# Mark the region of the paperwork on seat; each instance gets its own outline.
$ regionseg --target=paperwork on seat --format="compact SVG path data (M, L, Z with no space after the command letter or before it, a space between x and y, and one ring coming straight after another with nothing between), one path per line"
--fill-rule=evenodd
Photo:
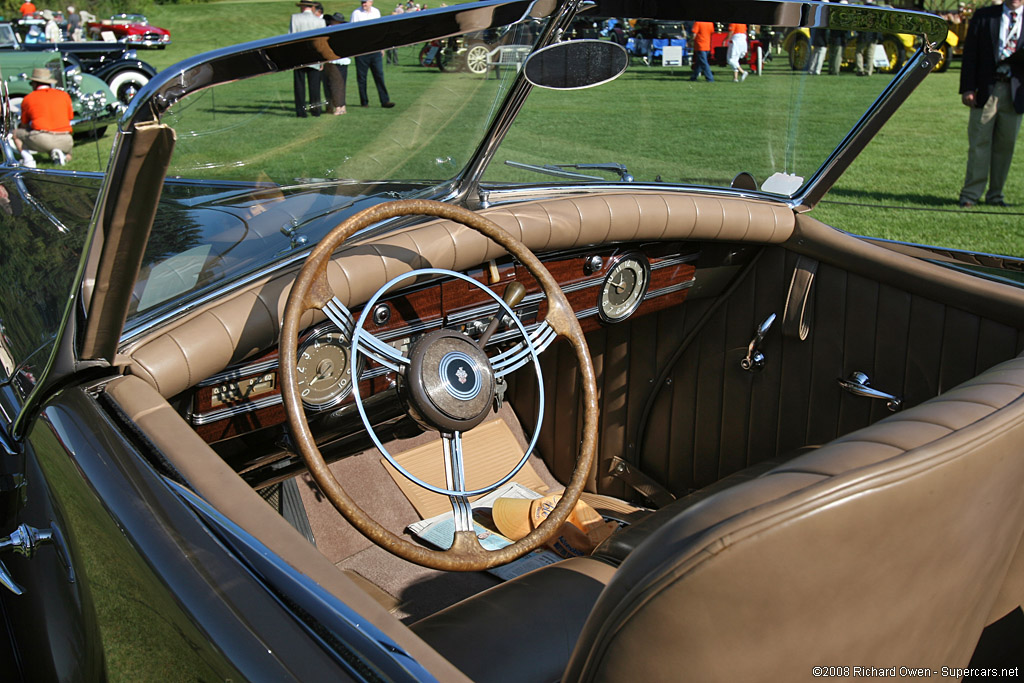
M412 524L407 527L410 532L430 544L441 549L448 549L454 540L454 513L448 512ZM533 551L521 558L505 565L489 569L488 572L502 579L507 580L541 567L560 561L562 557L545 547ZM485 509L489 510L498 498L539 499L543 495L515 482L511 482L480 498L471 504L474 511ZM474 528L481 545L484 549L490 551L500 549L513 543L508 538L474 521Z

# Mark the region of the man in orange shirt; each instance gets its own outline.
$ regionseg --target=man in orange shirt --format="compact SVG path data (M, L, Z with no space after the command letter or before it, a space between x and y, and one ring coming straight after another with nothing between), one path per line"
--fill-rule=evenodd
M37 8L30 0L26 0L20 7L19 10L23 18L31 15L35 13Z
M709 65L709 54L711 50L711 38L714 31L714 24L710 22L698 22L693 23L693 57L692 64L693 72L690 80L695 82L702 73L708 82L713 82L714 78Z
M35 163L29 151L44 152L55 162L62 165L69 159L73 144L71 121L73 117L73 108L70 96L66 92L52 87L57 83L47 68L34 68L29 79L35 89L23 98L21 108L21 119L19 127L14 131L14 140L26 166L34 167Z

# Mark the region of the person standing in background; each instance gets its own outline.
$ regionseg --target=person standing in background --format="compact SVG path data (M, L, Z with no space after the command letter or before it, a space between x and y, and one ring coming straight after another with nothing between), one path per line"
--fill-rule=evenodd
M812 75L820 75L824 63L828 45L829 35L828 29L815 28L811 28L809 41L810 49L810 54L808 62L808 72Z
M1024 108L1024 91L1021 87L1024 71L1022 34L1022 7L1024 0L1004 0L1003 5L993 5L976 10L971 19L964 45L959 91L964 105L969 107L967 168L958 203L961 208L969 208L979 202L987 184L986 203L997 206L1007 206L1003 190L1009 171Z
M343 57L324 64L324 84L330 107L333 115L342 115L347 113L346 102L347 76L347 70L351 60L347 57ZM345 17L338 12L324 17L327 26L331 26L346 23Z
M873 75L874 67L874 57L877 45L881 38L881 33L870 31L859 31L857 34L855 64L857 76L869 76Z
M714 31L714 23L698 21L692 27L694 48L692 65L693 71L690 81L696 81L700 75L704 75L707 82L714 82L714 78L710 68L709 57L711 46L711 38Z
M734 82L745 80L748 74L741 66L740 61L747 53L748 48L747 37L747 24L742 24L734 23L729 25L729 34L727 38L728 45L727 50L727 63L734 71Z
M67 6L67 39L77 42L82 40L82 18L73 6Z
M384 81L382 53L378 51L367 55L360 55L355 58L357 81L361 107L369 106L367 90L367 71L372 73L381 106L385 108L394 107L394 103L390 100ZM373 7L373 0L362 0L360 7L352 12L350 20L352 23L380 19L380 11Z
M43 30L44 42L56 43L62 41L62 33L55 20L54 14L49 10L43 10L41 14L46 23Z
M320 116L321 110L321 71L319 65L312 67L303 67L293 70L293 79L294 97L296 116L304 119L310 112L315 117ZM301 11L291 15L289 33L294 33L322 28L326 25L322 17L318 17L314 12L314 7L318 4L313 0L301 0L297 4ZM307 83L309 92L309 112L307 112Z
M36 12L37 10L36 6L30 0L26 0L25 2L20 5L19 10L22 17L26 17L30 16Z

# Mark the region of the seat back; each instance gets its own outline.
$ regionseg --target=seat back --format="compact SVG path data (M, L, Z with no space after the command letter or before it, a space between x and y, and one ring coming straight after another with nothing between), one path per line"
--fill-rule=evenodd
M1024 529L1024 357L1002 364L932 400L832 442L754 479L712 496L671 519L630 554L600 596L577 643L563 680L716 680L769 681L811 679L814 666L942 667L967 665L984 625L1021 603L1014 562Z

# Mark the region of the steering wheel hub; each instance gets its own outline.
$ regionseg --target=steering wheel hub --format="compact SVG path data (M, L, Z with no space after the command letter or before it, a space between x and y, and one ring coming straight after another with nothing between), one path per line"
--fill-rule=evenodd
M401 385L412 412L419 421L431 428L446 432L465 431L480 423L486 417L493 402L495 383L493 371L485 353L466 335L450 330L442 330L425 335L414 344L410 354L410 365Z

